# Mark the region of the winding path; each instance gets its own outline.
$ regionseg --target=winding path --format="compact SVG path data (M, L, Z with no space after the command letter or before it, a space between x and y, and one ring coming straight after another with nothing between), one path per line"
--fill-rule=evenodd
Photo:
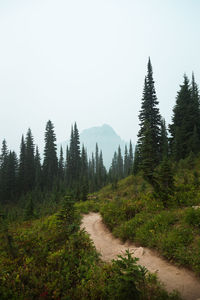
M110 261L115 258L120 254L124 253L128 249L132 252L134 252L134 255L139 258L139 263L147 268L150 272L154 273L156 272L160 281L164 284L165 288L170 292L174 290L174 289L179 291L183 299L188 300L200 300L200 280L196 278L194 274L186 269L177 267L169 263L165 260L161 258L153 251L147 248L137 247L133 244L129 243L123 243L118 239L114 238L110 231L106 227L103 223L100 214L96 213L92 213L83 216L82 225L91 237L98 252L100 252L104 261Z

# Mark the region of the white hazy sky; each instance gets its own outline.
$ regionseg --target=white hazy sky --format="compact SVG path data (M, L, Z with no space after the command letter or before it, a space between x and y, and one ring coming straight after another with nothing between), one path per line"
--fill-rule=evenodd
M140 109L143 85L147 62L149 55L152 62L156 89L162 115L170 122L176 95L185 73L190 77L193 70L198 84L200 81L200 0L195 0L19 0L0 0L0 143L5 137L10 149L18 150L22 133L26 133L29 126L32 130L35 141L42 150L45 125L50 118L55 126L55 131L59 142L69 138L71 124L77 120L79 130L106 123L111 125L123 139L136 141L138 126L138 113Z

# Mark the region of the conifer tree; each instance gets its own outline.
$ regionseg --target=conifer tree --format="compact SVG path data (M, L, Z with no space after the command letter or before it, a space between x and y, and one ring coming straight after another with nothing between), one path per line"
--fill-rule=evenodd
M49 120L46 125L45 138L44 158L43 165L43 182L45 187L49 189L52 189L53 185L54 182L57 177L58 171L58 163L57 154L56 149L57 151L56 141L56 137L54 131L54 127L53 123Z
M111 166L109 170L109 176L112 186L113 189L116 189L117 188L117 184L119 179L118 174L118 160L117 153L115 150L114 155L112 161Z
M69 186L69 171L70 157L69 148L67 144L66 152L66 156L65 171L65 182L66 186Z
M70 142L69 149L67 146L67 154L66 152L67 158L67 179L68 187L72 188L74 180L74 158L74 129L72 125L71 127L71 131Z
M39 150L37 145L36 147L35 162L35 188L37 189L41 189L42 185L42 173L41 160Z
M195 124L198 134L200 134L200 110L199 106L200 104L200 100L199 89L197 83L195 81L194 73L192 73L192 80L190 90L191 91L192 105L191 104L192 108L193 120Z
M8 154L9 156L7 145L5 138L2 143L1 153L0 158L0 202L4 202L6 200L7 194L7 177L8 159Z
M8 155L8 149L7 144L5 138L2 143L1 153L0 158L0 166L2 169L2 165L6 162L5 161Z
M128 152L127 145L125 145L124 158L124 177L127 177L129 174L129 157Z
M22 135L20 147L20 151L19 164L18 183L18 187L20 195L21 194L25 191L26 178L25 171L25 161L26 151L26 147L24 139L24 136Z
M123 172L122 174L123 166L123 160L121 154L121 150L119 146L118 151L117 153L115 150L111 165L109 172L109 174L111 182L115 184L117 181L123 178Z
M58 165L58 176L59 180L63 181L64 179L64 162L63 149L61 145L60 150L60 155Z
M130 139L129 148L129 167L128 174L129 176L132 172L133 164L133 148L131 140Z
M17 178L18 162L16 153L11 151L8 151L7 144L5 140L3 140L0 159L0 202L4 202L8 201L15 200L17 192Z
M87 153L83 144L81 154L81 174L80 178L81 190L81 200L85 201L86 199L87 201L87 195L89 191L89 185L88 164Z
M33 137L30 128L29 128L27 132L26 138L25 149L25 170L25 191L30 191L33 189L35 182L35 170L34 151L34 146Z
M194 73L192 73L191 93L192 101L192 108L193 120L194 124L192 136L191 135L190 141L191 149L187 149L190 150L194 153L196 154L197 153L200 151L200 98L198 86L195 81Z
M193 76L192 83L192 87L190 86L188 77L185 74L183 83L180 87L176 100L176 104L173 110L172 123L169 127L171 135L170 141L170 145L172 156L176 161L183 159L188 156L191 151L195 151L196 154L199 150L199 135L200 121L199 114L200 116L199 106L199 102L198 89Z
M101 150L99 153L99 149L98 144L96 144L95 149L95 156L93 152L92 154L92 158L89 161L88 167L89 185L89 191L92 192L99 190L102 187L106 184L107 180L107 172L103 162L103 155Z
M70 187L74 190L79 190L79 185L81 168L81 164L80 145L79 134L78 129L76 123L72 126L71 131L70 145L68 153L67 162L67 178L69 187Z
M99 157L99 181L100 185L99 188L101 188L106 184L107 176L107 172L103 162L103 154L101 149Z
M136 143L134 155L133 168L133 173L135 176L138 172L140 168L141 161L140 160L140 155L138 147L138 146Z
M18 162L16 153L14 151L10 151L8 156L6 174L6 200L10 201L10 200L14 201L16 197L17 183L17 172Z
M81 163L80 142L79 133L76 122L74 125L74 163L75 171L74 169L75 173L75 179L79 179L81 167Z
M98 145L96 142L95 153L95 181L96 189L98 190L100 188L99 175L99 150Z
M158 106L157 108L158 102L155 90L153 76L153 72L151 62L149 57L147 69L147 75L145 78L144 87L141 110L139 115L140 125L140 129L138 135L138 150L140 153L141 163L141 167L144 173L145 178L150 182L153 183L153 172L155 168L158 164L160 160L160 148L159 150L160 142L160 127L161 119Z
M92 152L92 157L89 161L88 171L89 181L89 191L92 192L96 191L95 176L95 162L94 155Z
M164 119L161 119L161 134L160 145L161 159L163 159L167 157L168 157L168 138L167 133L166 124Z
M121 179L124 177L123 170L123 160L121 152L121 149L119 145L118 149L117 160L117 168L118 178Z

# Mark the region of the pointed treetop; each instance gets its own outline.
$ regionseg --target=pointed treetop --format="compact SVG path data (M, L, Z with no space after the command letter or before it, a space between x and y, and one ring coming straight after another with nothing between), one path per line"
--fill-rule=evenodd
M193 72L192 70L192 82L195 82L194 70Z
M150 56L148 60L148 66L147 64L148 68L148 72L151 73L152 73L152 66Z
M189 83L189 79L187 75L186 74L185 72L183 78L184 76L184 84L188 85Z

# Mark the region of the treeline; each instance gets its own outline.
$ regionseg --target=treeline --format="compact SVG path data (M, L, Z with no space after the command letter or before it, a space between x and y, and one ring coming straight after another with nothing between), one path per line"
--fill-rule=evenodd
M167 128L164 120L161 116L158 106L159 103L157 98L154 83L152 66L149 58L147 70L147 76L145 77L143 95L141 109L139 114L140 128L138 134L138 139L135 151L133 167L133 171L135 174L142 170L144 176L153 186L160 196L164 197L166 202L167 196L173 191L173 182L172 165L181 160L195 155L200 152L200 103L199 90L193 73L191 83L186 75L184 75L183 84L181 85L176 98L176 102L173 110L172 121Z
M65 154L61 145L59 157L58 158L57 151L56 137L53 123L49 120L46 125L45 132L45 142L43 160L41 158L38 147L35 145L33 135L30 128L28 130L26 136L22 135L21 141L19 159L14 151L9 151L7 145L6 140L3 140L2 145L0 159L0 203L14 202L30 193L34 194L34 198L43 198L45 193L51 192L55 195L57 193L63 195L67 193L73 194L75 200L86 200L88 193L93 192L98 190L110 182L121 179L131 173L133 162L133 151L131 141L128 152L126 145L124 160L122 156L120 146L114 157L108 173L103 162L103 155L97 144L95 151L89 159L87 155L87 150L84 145L80 145L79 133L76 122L72 127L69 147L68 145Z
M98 145L96 145L96 152L88 161L87 152L84 146L80 149L79 133L76 123L72 126L70 143L65 155L61 146L60 150L60 154L58 158L57 151L56 137L53 123L49 120L46 125L45 134L45 143L43 161L42 162L38 147L34 143L34 139L30 128L25 136L22 135L19 159L14 151L9 151L7 145L6 140L3 140L0 158L0 203L5 203L11 201L15 201L20 197L34 191L38 194L41 192L55 192L58 190L64 194L68 190L78 200L80 199L85 200L88 193L96 190L107 184L107 173L103 163L103 156L101 150L99 153Z

